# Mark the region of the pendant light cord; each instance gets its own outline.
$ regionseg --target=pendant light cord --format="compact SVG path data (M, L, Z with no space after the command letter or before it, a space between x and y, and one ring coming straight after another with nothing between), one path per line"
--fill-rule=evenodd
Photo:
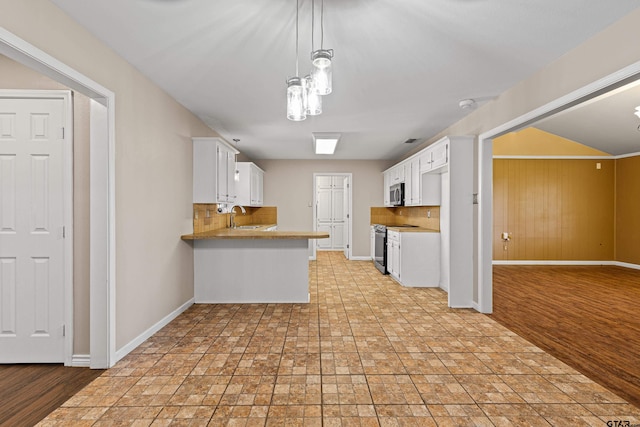
M299 37L298 35L299 9L299 0L296 0L296 50L295 48L296 54L296 71L295 76L297 77L299 76L298 55L298 41Z
M324 8L324 0L321 0L321 44L320 49L323 49L323 44L324 30L323 26Z
M315 12L315 0L312 0L312 11L311 18L312 16L311 31L311 52L313 53L315 49L314 48L314 36L315 30L314 32Z

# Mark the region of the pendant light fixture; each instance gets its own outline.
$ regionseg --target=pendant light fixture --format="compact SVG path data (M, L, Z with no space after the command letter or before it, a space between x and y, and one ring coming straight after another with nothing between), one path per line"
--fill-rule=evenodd
M322 98L320 94L316 91L315 82L311 76L312 75L307 75L304 80L303 85L304 83L305 105L305 109L306 115L320 115L322 112Z
M324 49L323 43L324 35L324 27L323 23L324 19L324 0L321 0L321 13L320 24L321 38L320 49L311 52L312 68L312 72L311 74L315 84L315 89L319 95L329 95L332 91L332 67L333 49Z
M315 82L310 74L305 77L304 82L305 98L306 106L305 110L307 115L318 115L322 113L322 96L317 92ZM314 41L315 29L314 25L315 21L315 1L312 0L311 19L311 51L314 51Z
M299 19L299 0L296 0L296 32L295 41L296 45L295 49L296 53L296 75L287 80L287 119L294 121L301 121L306 119L306 109L304 91L302 79L299 76L298 53L298 47L299 31L298 27Z
M311 2L311 50L312 68L311 73L303 78L299 77L299 4L300 0L296 0L296 25L295 29L296 55L296 72L295 77L290 77L287 81L287 119L294 121L303 121L308 116L320 115L322 111L322 96L332 93L332 67L333 49L324 49L323 45L324 31L323 25L324 9L324 0L322 0L320 21L321 29L320 49L314 50L315 22L315 0Z

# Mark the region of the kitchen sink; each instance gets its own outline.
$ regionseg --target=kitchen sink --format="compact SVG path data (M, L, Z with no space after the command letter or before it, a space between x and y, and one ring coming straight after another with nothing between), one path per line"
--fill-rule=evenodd
M256 229L262 227L262 225L244 225L242 226L237 226L236 229L246 229L244 230L251 229Z

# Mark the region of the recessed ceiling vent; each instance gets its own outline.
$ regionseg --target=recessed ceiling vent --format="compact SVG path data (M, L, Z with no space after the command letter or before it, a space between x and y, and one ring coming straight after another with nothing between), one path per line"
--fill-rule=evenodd
M414 138L410 138L403 142L406 144L410 144L413 143L418 139Z

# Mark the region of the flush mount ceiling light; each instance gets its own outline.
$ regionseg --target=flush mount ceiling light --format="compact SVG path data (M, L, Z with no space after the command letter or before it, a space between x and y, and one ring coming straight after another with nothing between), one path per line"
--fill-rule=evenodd
M330 155L334 154L336 147L341 135L337 133L312 133L313 137L314 149L316 154Z
M333 49L324 49L323 44L324 33L323 28L324 0L321 4L321 44L318 50L314 50L315 18L315 0L312 0L311 27L311 55L312 65L311 73L303 78L299 78L299 62L298 58L299 32L299 0L296 0L296 25L295 34L296 50L296 75L287 80L287 119L294 121L300 121L305 120L307 116L320 115L322 111L322 96L332 93L332 67Z

